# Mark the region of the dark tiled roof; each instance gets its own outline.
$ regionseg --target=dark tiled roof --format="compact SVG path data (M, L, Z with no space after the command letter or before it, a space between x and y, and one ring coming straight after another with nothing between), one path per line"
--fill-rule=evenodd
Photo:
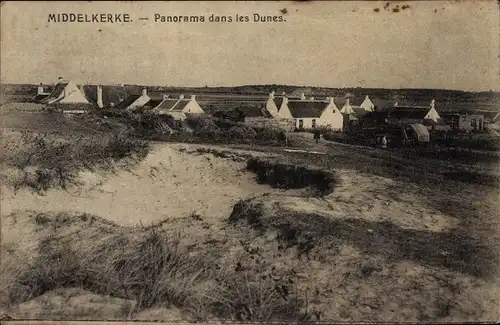
M289 101L287 105L293 118L319 118L327 106L328 104L323 101L309 101Z
M381 121L388 117L388 112L381 111L383 112L377 111L373 111L375 112L370 112L366 114L361 117L364 120L370 120Z
M398 106L393 108L389 115L390 118L405 119L424 119L424 118L427 114L429 112L429 108L420 107L404 106Z
M169 110L173 108L174 106L178 101L178 99L165 99L158 107L157 105L157 109L162 110Z
M250 106L243 108L240 110L244 113L245 117L269 117L271 116L269 112L265 108L256 106Z
M279 110L283 102L283 98L285 97L274 97L274 99L273 99L275 104L278 109Z
M392 110L394 103L394 101L389 99L383 99L373 98L375 99L371 99L375 107L375 110L378 112L389 112Z
M34 98L33 96L33 100L36 101L40 101L48 97L50 95L48 94L37 94Z
M147 94L147 96L151 98L153 100L160 101L160 103L163 99L163 97L164 93L162 92L152 91L148 91Z
M500 118L500 111L491 111L479 110L475 110L472 114L483 115L485 119L493 121L497 120ZM470 112L469 113L470 115Z
M121 102L127 97L127 93L124 87L118 86L108 86L104 85L106 86L102 86L102 99L104 107L111 107L112 103L116 106ZM94 104L97 104L97 85L84 85L83 90L85 97Z
M364 100L364 97L360 98L361 97L349 97L350 105L354 107L355 106L360 106Z
M356 116L358 117L362 117L366 115L370 112L361 107L357 106L352 106L352 110L353 109Z
M62 94L65 88L68 84L68 82L59 82L55 87L51 94L48 97L44 99L44 101L48 101L56 99Z
M161 104L163 100L151 99L143 106L146 108L154 108Z
M137 100L137 99L142 96L138 94L133 94L129 95L121 102L118 105L114 106L118 109L125 109Z
M181 99L183 100L179 100L177 104L174 106L173 111L182 111L190 101L189 99Z

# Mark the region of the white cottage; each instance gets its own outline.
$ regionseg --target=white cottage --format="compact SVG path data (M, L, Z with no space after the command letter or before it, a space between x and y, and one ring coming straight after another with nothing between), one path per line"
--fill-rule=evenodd
M402 123L412 123L435 124L441 122L441 118L436 109L435 108L435 100L432 100L429 106L412 106L400 105L396 103L391 110L388 115L389 121L393 122Z
M45 98L40 102L47 105L56 104L90 104L84 95L75 83L71 80L67 81L60 78L58 82L52 92Z
M293 120L296 128L299 129L311 129L322 126L330 128L334 130L342 130L343 124L343 117L336 105L333 97L329 97L325 100L316 100L313 98L302 100L289 100L285 97L281 108L278 114L277 118L282 119Z
M162 102L160 104L153 108L153 111L159 114L164 114L171 115L174 119L179 120L183 120L188 116L185 114L202 114L205 112L203 110L196 100L196 96L192 95L189 99L185 99L183 93L177 99L169 97L165 95Z

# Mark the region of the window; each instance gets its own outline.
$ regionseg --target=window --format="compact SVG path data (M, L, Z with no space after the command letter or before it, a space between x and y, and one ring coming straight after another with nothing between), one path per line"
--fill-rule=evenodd
M312 128L315 128L316 126L316 119L312 119Z
M299 121L299 128L302 129L303 127L303 121L301 118Z
M474 130L475 129L477 128L476 119L471 119L471 126Z

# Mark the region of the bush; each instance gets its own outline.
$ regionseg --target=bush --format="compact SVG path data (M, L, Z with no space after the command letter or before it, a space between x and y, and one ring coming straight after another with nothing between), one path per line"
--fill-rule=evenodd
M255 130L250 127L243 125L239 126L234 126L228 130L228 136L232 139L243 139L250 140L255 138L257 133L256 134Z
M347 136L344 134L340 132L334 132L330 131L323 134L323 137L325 140L343 142L347 142Z
M266 141L276 142L280 143L286 141L286 132L283 130L277 127L270 126L267 126L263 127L253 127L256 132L256 138L257 140Z
M231 120L227 119L222 119L217 118L213 119L214 122L221 130L225 131L235 127L245 126L243 123L235 122Z
M207 295L208 304L208 308L211 314L221 319L228 319L234 321L269 321L273 320L286 321L297 320L301 315L301 308L304 302L297 298L297 294L290 284L280 286L268 276L263 275L264 271L259 272L257 271L232 274L220 277L217 282L218 285Z
M257 158L252 158L247 161L246 169L257 174L257 181L260 185L265 183L277 188L293 189L304 188L311 186L317 190L317 194L321 196L330 194L333 190L334 186L339 182L334 173L320 170L312 169L300 166L277 163Z

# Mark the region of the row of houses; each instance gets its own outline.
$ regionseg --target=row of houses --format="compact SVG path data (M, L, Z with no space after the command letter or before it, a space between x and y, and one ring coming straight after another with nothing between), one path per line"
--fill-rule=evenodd
M396 102L393 107L385 106L381 108L377 107L368 95L365 96L362 102L357 104L351 102L351 96L346 96L342 105L337 104L333 96L318 100L313 97L307 98L302 94L299 98L289 97L284 95L276 96L274 92L271 92L266 103L266 109L273 118L289 120L293 121L295 128L300 129L312 129L318 127L328 127L334 130L344 130L364 124L371 124L379 122L389 122L396 121L408 123L416 123L439 124L441 118L436 110L434 100L428 107L412 106L399 106ZM384 117L384 112L389 113Z
M303 94L299 97L276 96L274 92L270 92L265 108L273 118L293 121L294 129L308 129L325 126L335 130L351 130L356 128L373 126L379 124L422 124L437 130L450 130L483 131L486 118L480 114L456 113L438 113L435 100L431 100L430 105L401 105L398 101L394 102L377 100L375 104L367 94L361 102L351 103L352 96L348 94L344 99L344 103L337 103L333 96L318 100L313 97L307 98ZM495 122L500 116L497 112L490 122Z
M396 102L382 101L378 99L374 101L367 94L361 102L348 94L341 103L333 96L320 99L312 97L306 97L304 93L299 96L288 96L284 93L278 95L273 91L263 100L263 104L246 117L247 122L260 121L264 123L271 121L285 125L290 125L292 129L313 129L319 127L326 127L336 130L346 130L381 123L416 123L438 128L445 127L452 129L469 130L482 130L484 126L484 116L476 114L439 114L435 107L436 103L433 99L428 106L406 105ZM78 87L73 81L60 79L51 92L45 92L43 85L39 85L37 93L33 99L47 106L53 106L65 110L76 112L84 111L92 107L128 110L146 109L161 114L168 114L179 120L183 120L190 114L203 114L204 110L198 102L194 94L186 98L182 93L176 99L160 92L149 92L144 88L140 94L128 94L123 86L82 85ZM500 114L496 115L497 120Z
M178 98L170 98L168 95L154 92L148 94L147 90L143 89L141 94L128 94L123 87L119 87L95 85L81 85L79 88L74 81L60 79L51 92L45 92L42 84L39 85L37 92L33 100L49 107L59 108L63 111L70 111L74 113L83 112L91 108L111 108L127 110L145 109L149 109L160 114L167 114L171 115L176 119L184 120L188 114L200 114L204 112L196 100L195 94L186 99L182 93Z

